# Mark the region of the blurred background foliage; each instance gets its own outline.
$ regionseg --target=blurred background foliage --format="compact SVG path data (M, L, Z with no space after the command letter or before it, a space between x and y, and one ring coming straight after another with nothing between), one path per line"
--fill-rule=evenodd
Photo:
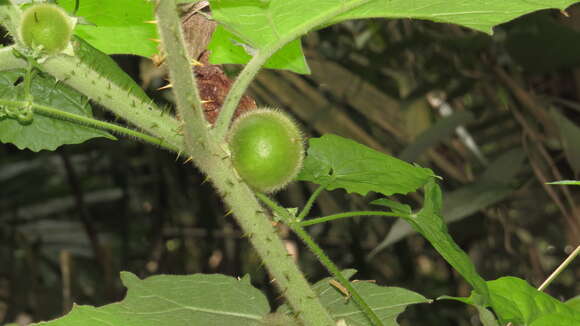
M303 76L281 71L262 71L249 91L259 105L275 106L291 112L302 125L308 137L330 132L351 138L378 150L430 168L443 178L445 218L456 241L471 257L486 280L513 274L538 286L580 241L580 198L578 188L544 185L549 181L580 178L580 5L566 12L542 11L497 27L493 36L450 25L408 20L371 20L346 22L308 35L303 42L313 75ZM67 311L72 303L100 305L121 299L125 292L119 281L119 271L128 270L142 277L160 273L221 273L237 276L250 274L254 284L268 294L274 307L282 303L260 261L212 188L195 169L170 153L126 139L117 142L95 139L83 144L65 147L53 152L20 151L11 145L0 145L0 322L51 319ZM397 220L369 216L309 227L310 231L339 267L358 269L357 279L375 280L380 284L409 288L433 299L441 295L468 296L470 288L436 253L427 242ZM470 308L451 301L411 307L400 319L402 325L477 325L477 318ZM169 91L156 89L165 84L163 73L141 58L115 57L121 66L144 85L161 103L171 99ZM376 196L362 197L335 190L321 195L311 216L320 216L344 211L378 209L367 204ZM328 275L292 234L280 226L280 230L311 282ZM580 263L573 263L546 291L560 299L568 299L580 292ZM314 188L313 184L296 183L275 197L288 207L302 206ZM419 194L396 198L420 208ZM99 118L114 120L108 113L95 109ZM234 75L240 67L231 66L227 70Z

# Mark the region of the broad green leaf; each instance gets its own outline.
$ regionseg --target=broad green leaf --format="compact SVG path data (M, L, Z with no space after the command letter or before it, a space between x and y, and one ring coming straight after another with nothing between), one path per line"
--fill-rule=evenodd
M560 133L560 137L564 151L565 155L570 165L576 174L580 174L580 147L578 143L578 139L580 139L580 127L563 115L556 110L551 110L551 114L559 129Z
M578 325L580 322L580 312L575 311L570 307L545 293L538 290L530 285L524 280L514 277L503 277L496 280L487 282L491 293L491 306L502 321L528 325L545 315L556 313L571 317L577 321L577 323L568 325ZM561 326L567 324L557 324Z
M123 283L128 289L127 295L123 301L96 308L89 306L75 306L71 312L64 317L48 322L39 323L34 325L59 326L157 326L161 325L180 326L202 325L207 326L238 325L261 325L260 320L271 310L266 297L258 290L251 285L248 278L239 280L232 277L217 274L209 275L200 274L188 275L165 275L153 276L143 280L138 279L135 275L124 271L121 275Z
M565 302L566 305L579 312L580 312L580 295L577 296Z
M485 282L477 272L474 265L467 254L457 245L448 232L447 227L441 215L442 199L441 189L432 178L425 187L425 197L422 209L417 213L405 219L416 231L426 238L442 257L460 274L465 278L482 298L483 302L487 302L489 297L488 290Z
M563 181L560 181L550 182L546 184L557 185L580 185L580 181L572 180L561 180Z
M510 276L487 282L491 300L490 305L503 324L510 322L519 325L549 326L548 325L569 326L580 325L580 311L576 310L564 303L543 292L539 291L530 285L524 280ZM479 305L476 295L473 293L469 298L444 297L444 299L450 299L460 301L468 304Z
M443 208L441 214L447 224L460 220L473 214L482 209L492 205L506 198L515 190L517 185L513 183L515 177L522 168L526 154L520 149L515 149L506 153L492 163L475 183L446 194ZM372 257L377 253L385 248L409 235L414 233L413 229L409 224L402 220L397 220L386 237L368 256Z
M158 38L155 24L147 23L155 20L153 10L154 2L146 0L80 0L80 5L77 14L94 25L76 25L75 34L79 36L101 51L108 54L133 54L148 57L157 52L157 45L153 40ZM58 4L71 13L75 5L75 0L59 0Z
M12 143L20 149L29 149L33 151L48 150L54 150L63 144L77 144L93 138L100 137L115 138L103 131L83 126L66 121L40 115L34 114L30 123L23 123L15 119L7 117L0 117L0 142L5 143ZM92 116L92 112L88 99L69 87L56 81L52 78L38 73L31 82L31 93L33 97L33 102L67 112L87 117ZM16 108L11 102L16 101L20 102L24 101L23 92L24 83L21 82L25 73L24 69L0 72L0 107L9 108Z
M403 288L393 287L383 287L370 282L360 281L351 281L352 285L359 293L365 301L381 320L385 326L398 326L397 317L405 310L408 305L422 303L430 303L430 300L419 294ZM371 324L353 300L347 297L329 282L334 278L328 277L317 282L313 287L314 291L318 294L323 305L327 308L331 315L337 321L344 320L348 326L366 326ZM342 272L346 278L350 278L357 271L351 270L347 270ZM284 305L277 310L280 312L288 312L288 305Z
M563 9L578 1L568 0L540 0L536 1L520 0L488 0L484 2L457 0L349 0L339 1L317 0L274 0L270 1L254 0L211 0L212 16L229 31L234 34L248 46L258 50L268 48L277 49L289 42L298 39L309 31L346 20L368 18L390 18L423 19L440 22L457 24L488 33L492 33L492 27L527 13L547 8L556 8ZM225 47L234 47L234 45L221 44ZM292 57L298 57L297 51Z
M576 316L572 316L566 313L552 313L550 314L543 315L528 325L533 326L552 326L556 325L561 326L576 326L580 324L580 315Z
M299 180L308 181L325 186L329 190L340 188L363 195L365 195L370 191L381 193L387 196L394 194L406 194L414 191L423 185L434 176L433 172L429 169L416 166L377 151L348 139L328 133L320 138L310 138L309 147L303 169L297 178Z
M240 64L247 63L251 58L256 50L225 29L222 25L218 25L207 48L211 51L210 59L210 63L217 64L223 63ZM309 74L310 70L306 62L299 39L291 42L278 51L275 55L268 59L264 66L265 68L290 70L302 74Z

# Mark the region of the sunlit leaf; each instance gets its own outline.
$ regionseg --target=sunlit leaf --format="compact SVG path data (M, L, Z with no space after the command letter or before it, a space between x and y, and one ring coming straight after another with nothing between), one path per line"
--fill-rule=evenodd
M360 144L354 141L336 135L328 134L320 138L310 138L308 152L303 169L297 178L299 180L308 181L323 185L330 190L341 188L358 194L365 195L370 191L381 193L385 195L400 194L406 194L414 191L425 184L430 179L435 175L430 169L418 167Z

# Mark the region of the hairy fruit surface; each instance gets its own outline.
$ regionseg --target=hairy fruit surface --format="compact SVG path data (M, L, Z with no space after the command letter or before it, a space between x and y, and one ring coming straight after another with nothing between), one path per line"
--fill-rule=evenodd
M48 4L38 4L27 8L23 13L20 28L20 36L23 43L32 48L41 47L42 51L47 54L55 54L64 50L67 46L72 36L73 26L72 20L65 11L56 5Z
M234 167L242 179L249 185L256 190L267 193L274 192L283 188L297 175L301 168L304 155L304 142L301 132L293 120L284 113L278 110L261 108L249 111L236 119L231 127L228 137Z

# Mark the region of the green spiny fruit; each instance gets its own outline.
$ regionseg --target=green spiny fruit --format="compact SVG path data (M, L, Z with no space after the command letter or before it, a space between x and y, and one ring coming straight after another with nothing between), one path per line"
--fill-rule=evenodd
M30 6L23 12L20 27L20 36L23 43L32 48L41 47L42 51L47 54L56 54L64 50L67 46L72 36L72 32L74 27L72 20L65 11L56 5L48 4L39 4Z
M237 172L246 183L256 190L267 193L275 192L285 187L298 173L301 169L304 155L304 141L301 132L294 121L287 115L279 110L264 108L260 108L246 112L235 120L229 132L228 141L232 156L233 164Z

